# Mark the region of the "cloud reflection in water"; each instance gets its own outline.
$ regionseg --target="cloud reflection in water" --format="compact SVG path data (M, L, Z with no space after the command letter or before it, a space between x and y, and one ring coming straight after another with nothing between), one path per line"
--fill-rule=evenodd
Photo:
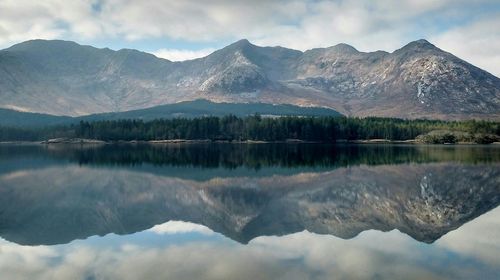
M500 231L500 208L497 208L456 230L449 233L432 245L420 243L396 230L385 233L373 230L363 232L354 239L344 240L333 236L312 234L306 231L280 237L258 237L245 246L214 234L208 240L206 227L176 221L173 226L171 222L153 228L178 228L174 230L150 230L127 236L108 235L104 237L92 237L86 240L75 241L67 245L30 247L17 245L4 240L0 241L0 270L2 279L166 279L273 279L339 279L352 278L375 279L470 279L480 274L486 279L493 279L500 271L500 260L493 254L500 249L497 236ZM180 243L173 242L188 231L198 233L190 242ZM142 238L152 239L151 235L159 235L160 244L138 242ZM488 234L479 234L486 230Z

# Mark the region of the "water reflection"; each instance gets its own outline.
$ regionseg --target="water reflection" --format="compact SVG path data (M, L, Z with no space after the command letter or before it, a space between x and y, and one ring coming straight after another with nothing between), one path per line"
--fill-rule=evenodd
M444 147L438 146L344 145L185 145L151 146L107 145L96 147L40 146L0 146L0 238L0 271L10 279L66 279L74 274L81 279L160 279L167 274L176 279L283 279L382 278L449 279L494 278L499 273L497 255L500 250L500 222L500 148L493 146Z
M390 232L366 231L351 240L344 240L333 236L312 234L305 231L281 237L258 237L246 245L231 242L215 233L210 233L205 227L200 234L195 225L178 223L165 232L146 231L125 236L108 235L104 237L93 237L83 241L76 241L64 246L20 246L0 239L0 279L162 279L166 277L174 279L453 279L497 279L500 272L500 261L497 254L500 249L498 238L500 234L500 207L465 225L458 231L451 232L432 245L422 244L395 230ZM486 228L488 232L486 238L482 237Z
M287 168L302 167L337 167L363 164L370 165L454 161L466 163L500 162L500 147L493 145L448 146L426 145L339 145L317 144L183 144L157 145L136 145L124 144L120 145L81 146L77 145L52 145L46 146L38 145L22 146L0 145L0 160L10 162L15 159L24 158L43 160L64 160L84 165L135 166L150 164L156 166L172 166L231 169L241 167L256 169L264 167L283 167Z
M420 241L430 243L469 220L497 206L500 200L500 166L493 162L498 155L498 148L483 155L484 148L474 153L467 149L430 148L389 146L349 146L341 147L306 145L295 145L270 151L267 145L247 145L240 149L230 145L211 146L137 147L110 146L97 148L71 149L31 147L28 155L53 160L53 164L30 160L34 165L30 169L10 170L0 176L0 205L0 236L17 243L31 245L64 243L94 235L104 235L108 233L127 234L143 230L170 220L188 221L204 225L242 244L261 235L283 235L304 230L349 239L365 230L374 229L385 231L397 229ZM458 158L466 162L449 162L447 158ZM147 165L142 162L153 162L157 165ZM200 154L207 155L207 162ZM11 149L4 154L13 154Z

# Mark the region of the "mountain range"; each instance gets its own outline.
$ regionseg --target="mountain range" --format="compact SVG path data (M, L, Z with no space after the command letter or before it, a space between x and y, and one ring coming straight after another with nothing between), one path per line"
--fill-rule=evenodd
M215 102L236 103L288 104L306 107L320 107L329 108L349 116L374 116L412 118L464 119L500 119L500 79L442 50L425 40L414 41L391 53L382 51L370 52L361 52L346 44L314 49L303 52L281 47L259 47L246 40L240 40L205 57L181 62L174 62L132 49L112 50L80 45L74 42L55 40L30 40L0 51L0 107L19 111L71 116L77 116L144 109L167 104L204 99Z

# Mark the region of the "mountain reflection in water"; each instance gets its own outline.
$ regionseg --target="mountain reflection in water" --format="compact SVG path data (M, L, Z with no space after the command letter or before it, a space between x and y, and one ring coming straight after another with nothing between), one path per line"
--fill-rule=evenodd
M500 202L500 146L459 146L329 145L307 144L281 145L268 144L248 145L218 144L189 145L174 145L34 146L0 146L0 238L0 260L10 249L47 248L46 253L31 249L34 255L47 253L52 246L27 247L15 245L44 245L67 244L63 248L105 240L120 245L120 238L140 247L165 242L158 238L165 234L185 236L175 242L179 256L186 255L192 232L200 234L197 238L212 240L219 233L254 250L252 258L264 253L265 258L278 258L270 248L284 246L292 256L307 247L331 242L336 248L360 255L366 253L381 261L390 261L389 251L377 257L373 255L382 245L370 244L370 240L397 244L401 243L402 248L389 247L397 253L401 250L415 250L415 244L444 244L457 250L477 253L472 248L439 238L498 206ZM231 246L218 250L223 258L237 257ZM499 244L498 235L487 240L494 243L486 254L495 254ZM493 268L483 268L486 278L497 273ZM199 248L201 254L208 253L218 245ZM418 277L440 278L428 271ZM253 264L265 270L266 265L252 259ZM155 254L174 261L157 249ZM124 247L108 249L114 252L125 250L126 243ZM356 248L350 248L347 240L353 240ZM186 275L197 278L195 270ZM461 236L459 231L449 234ZM309 256L319 261L320 256ZM260 245L267 249L254 249ZM281 239L279 246L273 242ZM491 257L486 261L491 265Z

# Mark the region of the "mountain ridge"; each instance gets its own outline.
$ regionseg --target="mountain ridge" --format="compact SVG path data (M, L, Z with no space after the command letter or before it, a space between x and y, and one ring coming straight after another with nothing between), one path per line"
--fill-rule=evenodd
M21 43L0 51L0 107L48 114L78 116L99 113L136 110L155 106L199 99L205 99L216 102L241 103L291 104L306 107L327 107L349 116L370 116L412 118L464 119L500 119L500 79L447 52L442 50L425 40L414 41L391 53L382 51L361 52L349 45L341 43L331 47L311 49L304 52L282 47L259 47L243 39L201 58L179 62L158 58L151 54L129 49L113 50L80 45L74 42L57 40L34 40Z
M134 119L149 121L156 119L187 118L203 117L208 116L216 116L221 117L229 114L241 117L257 114L266 116L340 116L342 115L332 109L317 107L299 107L294 105L282 104L277 105L273 104L257 103L216 103L201 99L195 100L163 105L142 109L119 112L111 112L87 115L75 117L65 116L58 116L47 114L24 112L0 108L0 126L13 127L40 127L58 125L76 124L80 121L98 121L111 120Z

